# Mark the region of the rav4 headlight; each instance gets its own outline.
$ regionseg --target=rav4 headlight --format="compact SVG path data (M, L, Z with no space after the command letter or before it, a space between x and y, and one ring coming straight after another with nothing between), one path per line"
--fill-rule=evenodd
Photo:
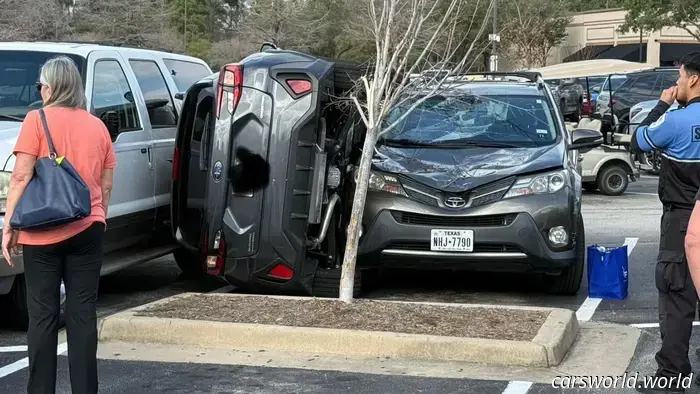
M503 198L511 198L525 195L542 194L555 193L568 185L568 178L565 171L557 171L548 173L534 175L517 179Z
M403 196L407 196L403 188L397 178L394 176L386 174L382 174L374 171L370 171L370 175L368 189L376 191L382 191ZM354 177L355 182L357 183L359 176L359 168L355 170Z

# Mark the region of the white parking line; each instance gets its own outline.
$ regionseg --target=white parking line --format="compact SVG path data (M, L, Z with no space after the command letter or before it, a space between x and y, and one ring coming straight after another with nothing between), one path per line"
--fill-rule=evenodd
M586 299L576 312L577 319L580 321L589 321L594 314L602 299L598 298L593 298L587 297ZM510 381L508 385L502 393L503 394L526 394L529 390L533 383L532 382L518 381ZM627 245L627 255L630 256L639 239L635 237L629 237L631 238L625 238L623 245Z
M628 191L624 193L626 194L637 195L654 196L658 196L658 193L654 193L640 192L630 192Z
M636 324L629 324L629 326L637 328L657 328L659 327L659 323L638 323ZM700 321L693 321L692 324L694 326L700 326Z
M28 367L29 365L28 357L24 358L4 367L0 368L0 378L4 377ZM62 343L57 346L57 355L61 355L67 351L67 343Z
M501 394L524 394L528 392L533 383L524 381L510 381L508 385Z
M0 347L0 353L23 352L27 351L27 346L7 346L5 347Z

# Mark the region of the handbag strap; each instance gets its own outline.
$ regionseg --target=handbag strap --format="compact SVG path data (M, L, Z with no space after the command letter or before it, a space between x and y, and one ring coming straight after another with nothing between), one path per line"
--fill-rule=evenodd
M49 148L49 156L52 160L57 158L57 153L54 146L49 129L47 122L45 113L43 108L39 109L40 115L47 141Z

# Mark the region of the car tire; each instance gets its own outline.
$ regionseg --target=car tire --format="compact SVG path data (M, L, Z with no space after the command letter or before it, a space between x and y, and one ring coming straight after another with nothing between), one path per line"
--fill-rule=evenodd
M8 295L10 303L9 317L10 316L9 322L13 329L25 331L28 329L29 321L29 315L27 303L26 280L24 275L20 274L15 277L12 289ZM65 287L63 281L61 281L59 300L60 304L59 319L58 324L59 328L65 326L65 308L66 304Z
M183 248L179 248L173 252L173 255L177 265L184 274L188 276L203 276L204 272L202 266L201 261L195 253Z
M312 294L314 297L335 298L339 298L339 290L342 268L335 268L329 269L318 267L315 273L312 288ZM356 268L354 277L353 296L356 297L360 295L362 291L362 271Z
M618 196L624 193L628 186L629 180L627 171L619 165L614 164L604 168L598 176L598 187L603 194L611 196Z
M334 87L342 92L352 90L361 77L364 75L367 68L360 63L334 60Z
M586 262L585 229L582 216L579 212L578 219L578 231L575 248L576 256L572 265L556 276L546 276L545 278L547 293L558 295L576 295L580 289Z

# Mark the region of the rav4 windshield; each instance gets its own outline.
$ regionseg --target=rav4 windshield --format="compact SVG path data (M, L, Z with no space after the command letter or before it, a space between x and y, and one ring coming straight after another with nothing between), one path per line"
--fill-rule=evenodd
M65 55L75 61L82 76L85 58L74 55L56 53L29 51L0 51L0 121L11 119L22 120L30 110L42 108L42 99L39 91L37 91L36 85L39 80L39 72L43 64L51 58L61 55Z
M384 141L412 141L419 144L444 145L462 144L469 145L480 143L502 143L514 146L530 147L552 144L557 140L557 129L553 109L542 96L528 95L483 95L453 96L435 96L425 101L409 114L393 129L380 138ZM410 101L403 106L393 109L386 120L385 128L401 117L411 105Z

